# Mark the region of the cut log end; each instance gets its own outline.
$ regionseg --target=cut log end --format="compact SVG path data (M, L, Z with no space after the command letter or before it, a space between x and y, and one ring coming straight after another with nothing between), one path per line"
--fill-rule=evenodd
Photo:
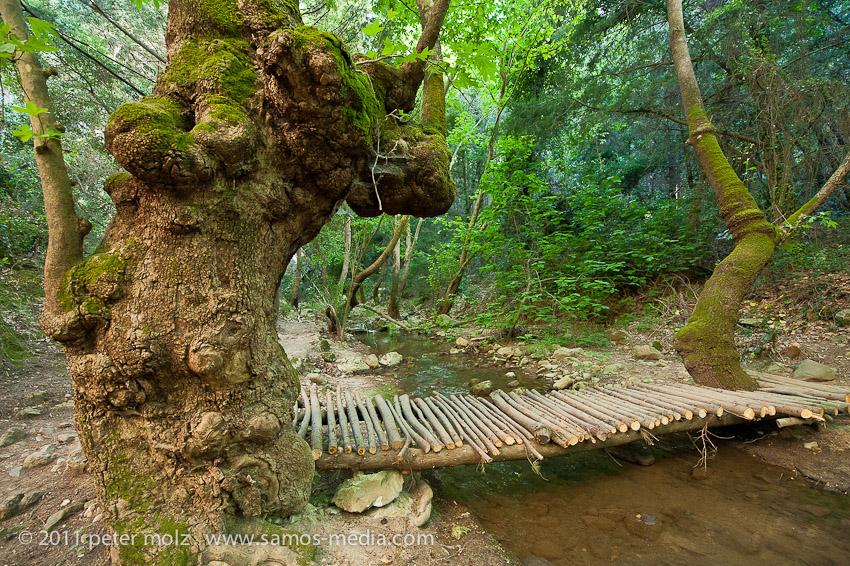
M753 420L755 417L755 411L751 408L747 408L743 413L743 417L748 420Z
M337 447L333 446L329 446L328 449L328 453L331 455L333 455L337 453Z
M463 446L463 442L459 440L454 443L457 448L458 446L458 448Z
M314 461L319 459L322 455L322 450L317 448L312 448L314 449L311 449L312 456Z
M636 431L638 431L641 427L641 423L636 420L631 422L629 426L630 426L631 430Z
M361 456L365 456L366 452L366 451L365 447L358 447L357 450L357 454Z

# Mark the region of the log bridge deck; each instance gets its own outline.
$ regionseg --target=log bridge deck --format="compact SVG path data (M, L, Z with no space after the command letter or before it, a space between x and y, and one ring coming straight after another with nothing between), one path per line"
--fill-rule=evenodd
M319 393L315 384L301 391L301 401L293 407L293 424L310 444L317 469L345 469L374 470L394 468L410 471L520 459L532 461L587 450L602 449L652 436L791 416L804 422L817 422L850 410L850 389L754 372L761 388L753 392L723 390L682 384L646 384L590 388L580 391L550 391L545 394L532 390L522 394L494 391L487 399L464 394L444 395L436 392L430 397L414 398L404 395L385 400L379 395L370 398L339 389Z

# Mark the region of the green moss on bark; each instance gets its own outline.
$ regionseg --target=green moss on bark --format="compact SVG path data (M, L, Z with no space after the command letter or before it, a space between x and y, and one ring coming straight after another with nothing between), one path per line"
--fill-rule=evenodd
M342 106L341 110L344 122L359 131L366 143L371 143L372 133L374 126L383 113L382 108L370 83L369 77L365 74L357 71L349 54L338 37L309 26L303 26L292 31L292 35L297 46L305 49L316 48L325 50L334 58L342 81L343 95L349 99L350 103Z
M103 277L108 276L114 278L116 282L123 276L129 262L119 254L100 253L94 255L71 269L65 276L59 290L59 300L65 312L75 310L79 302L84 308L85 312L93 313L104 311L102 303L86 304L89 299L87 292Z
M204 40L190 39L183 44L160 81L159 90L172 88L173 90L190 89L202 81L208 84L211 90L216 90L218 95L231 100L231 104L243 105L256 90L256 75L250 61L248 43L240 39L228 39Z
M706 385L731 389L755 389L758 384L741 369L739 355L735 346L734 337L738 314L738 307L759 273L772 256L777 240L775 235L758 232L752 232L739 241L732 252L716 268L701 294L687 325L678 331L675 338L675 347L683 358L686 367L697 382Z
M110 118L110 127L116 127L119 121L132 124L136 134L149 140L152 146L163 153L173 148L180 150L184 150L194 142L193 138L185 133L186 120L181 113L181 109L175 102L163 97L149 97L138 102L128 103L120 106Z
M234 35L238 34L238 28L242 23L243 19L241 14L238 9L236 0L195 0L198 10L207 15L210 19L222 33Z

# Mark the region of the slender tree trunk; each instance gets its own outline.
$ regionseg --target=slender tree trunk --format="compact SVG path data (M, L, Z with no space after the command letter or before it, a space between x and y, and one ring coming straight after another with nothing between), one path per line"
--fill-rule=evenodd
M60 300L60 289L63 278L68 270L83 257L82 246L83 238L92 229L89 222L77 216L74 205L72 184L65 163L60 140L40 137L50 130L59 131L60 127L48 91L47 76L36 54L18 51L13 54L21 81L25 104L30 102L47 111L31 118L31 129L36 134L33 139L36 165L40 176L48 228L48 245L44 269L45 302L41 319L42 326L48 335L57 331L66 315ZM29 35L19 0L0 0L0 16L10 27L10 33L24 43Z
M357 306L358 302L356 297L358 290L362 290L362 284L367 278L375 273L385 264L391 253L401 236L405 225L410 217L406 215L401 218L399 223L396 227L389 243L378 258L369 266L354 276L348 291L345 302L337 309L337 313L341 313L338 320L335 324L338 335L340 339L343 337L348 315L351 309ZM360 301L364 300L361 295Z
M399 289L399 296L403 297L409 272L411 265L414 251L424 219L420 218L418 222L412 242L409 237L410 233L409 224L407 228L407 240L405 249L404 266Z
M373 215L366 196L377 193L386 209L428 216L444 213L453 201L453 184L444 174L450 155L443 136L414 122L380 130L398 111L411 112L425 71L423 61L394 68L382 62L357 70L338 37L302 25L297 3L252 0L218 3L171 0L167 27L168 67L159 77L152 97L121 106L108 121L105 146L127 172L110 178L105 187L117 209L97 254L80 262L81 225L67 191L45 190L51 239L45 331L64 346L74 387L75 424L112 531L139 536L178 533L176 544L114 546L113 559L123 564L223 562L233 566L295 562L298 557L286 546L247 548L207 545L204 533L276 533L274 525L259 522L262 516L287 516L302 509L308 499L314 471L310 449L293 428L291 410L299 390L298 377L276 339L274 299L287 266L298 249L311 240L346 198L360 203L359 212ZM370 184L372 155L379 138L385 148L405 137L410 150L376 185ZM433 48L449 2L438 0L416 49ZM41 155L58 156L58 147L47 141ZM395 190L409 179L416 180L415 190ZM52 187L53 168L47 168L45 186Z
M343 262L340 277L338 283L338 288L342 288L344 284L348 274L351 251L352 238L351 217L348 213L345 217L344 254Z
M299 302L299 292L301 277L302 255L303 253L301 248L299 248L296 253L296 264L290 301L290 306L294 308L298 308Z
M375 303L377 302L381 287L385 278L386 273L387 269L387 263L385 262L381 267L379 275L377 279L373 288L372 297L372 302Z
M767 220L743 183L734 171L720 148L714 133L716 129L707 117L685 38L681 0L668 0L667 4L672 54L688 121L690 135L688 143L692 145L718 203L721 215L735 242L735 248L715 269L699 298L688 322L676 335L674 344L684 361L685 366L696 382L706 385L734 389L755 389L758 384L740 367L740 358L735 346L734 337L741 302L760 272L770 259L782 233ZM824 202L846 176L850 163L849 155L818 194L789 219L792 228Z
M393 265L391 287L388 305L388 315L394 319L398 319L400 314L399 309L399 282L401 258L400 254L400 239L393 248ZM406 236L409 241L410 233L410 225L408 221L405 226L405 230Z

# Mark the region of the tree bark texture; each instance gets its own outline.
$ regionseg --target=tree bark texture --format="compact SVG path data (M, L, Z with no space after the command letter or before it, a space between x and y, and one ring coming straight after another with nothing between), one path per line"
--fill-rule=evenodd
M234 532L233 522L252 517L285 516L300 510L308 500L314 467L309 447L291 427L291 410L299 388L297 375L277 341L275 299L284 272L295 251L312 239L345 199L356 201L358 214L376 214L369 199L379 196L384 209L427 216L444 213L452 203L454 190L447 167L450 155L443 135L412 122L399 125L389 113L412 110L418 83L405 80L405 71L382 62L358 68L338 37L302 25L297 3L290 1L203 2L171 0L167 28L168 65L149 98L121 106L109 120L105 135L107 148L126 172L112 177L105 186L118 211L95 255L67 269L56 296L62 311L45 327L65 348L75 392L75 423L112 527L118 532L186 531L194 544L167 549L119 547L116 558L123 563L149 563L166 555L190 561L205 549L201 532ZM390 147L403 139L410 149L373 183L372 165L377 146ZM233 566L251 558L223 560Z

